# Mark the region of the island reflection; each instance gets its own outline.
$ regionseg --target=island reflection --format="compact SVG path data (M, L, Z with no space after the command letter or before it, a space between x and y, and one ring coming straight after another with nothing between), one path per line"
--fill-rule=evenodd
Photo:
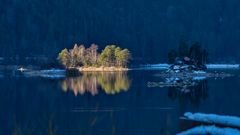
M93 96L97 95L98 94L100 89L102 89L106 94L110 95L114 95L119 93L123 91L128 91L129 87L130 87L131 83L130 79L128 77L126 72L116 72L118 73L112 72L85 72L87 73L83 73L81 76L77 77L71 77L67 78L61 82L61 84L62 90L66 92L70 90L71 91L73 92L75 96L79 95L83 95L88 92Z
M186 100L195 105L199 105L201 101L207 99L208 95L208 84L206 79L200 80L196 80L192 78L189 78L184 80L180 79L177 81L180 85L168 87L168 97L174 100L178 99L181 104L184 104Z
M207 78L203 77L181 77L183 78L177 77L173 77L169 78L161 78L164 80L160 82L148 82L148 87L159 87L164 88L164 87L168 89L168 97L173 100L179 100L180 104L185 104L186 102L190 102L190 103L195 105L199 105L201 101L207 99L208 95L208 82Z

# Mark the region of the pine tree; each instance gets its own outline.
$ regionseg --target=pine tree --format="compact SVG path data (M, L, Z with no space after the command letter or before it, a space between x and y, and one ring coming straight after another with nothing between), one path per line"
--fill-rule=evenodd
M122 58L121 53L121 48L119 47L118 46L115 50L115 58L116 62L115 60L115 66L119 66L117 67L121 66L121 56Z
M116 46L114 45L109 45L107 46L106 46L104 50L102 52L100 56L100 63L104 66L109 66L107 67L111 66L114 66L115 60L115 50Z
M197 42L193 43L193 44L190 48L190 53L189 51L190 56L193 61L194 64L198 66L201 65L202 65L202 59L201 61L202 55L201 47L199 43L200 42Z
M189 49L188 45L185 40L182 39L180 42L179 47L179 52L178 53L180 54L178 54L180 58L186 57L187 56L188 58L189 54Z
M71 66L70 54L69 53L67 49L66 48L64 49L59 53L58 58L59 62L64 66L67 68Z
M74 67L79 66L80 62L78 58L79 58L78 55L78 46L79 45L75 44L73 49L70 50L71 62L71 66Z
M129 62L130 58L131 60L131 55L129 50L127 49L123 49L125 50L122 50L120 54L121 54L121 55L120 59L121 57L120 62L122 67L126 67Z
M168 63L170 64L174 64L175 60L178 56L177 51L173 49L168 53Z

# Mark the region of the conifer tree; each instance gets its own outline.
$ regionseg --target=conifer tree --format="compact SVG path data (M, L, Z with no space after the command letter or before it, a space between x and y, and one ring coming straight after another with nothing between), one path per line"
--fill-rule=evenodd
M58 56L58 60L59 60L61 64L67 68L71 66L70 54L69 53L67 49L66 48L64 49L60 52Z

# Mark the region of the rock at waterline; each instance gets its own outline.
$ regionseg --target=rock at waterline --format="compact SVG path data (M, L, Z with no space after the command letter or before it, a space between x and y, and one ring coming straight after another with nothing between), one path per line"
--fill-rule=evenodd
M184 72L189 73L207 73L203 70L206 70L206 67L205 66L201 67L197 67L194 65L189 65L183 64L185 65L171 65L166 72L169 73L180 73Z

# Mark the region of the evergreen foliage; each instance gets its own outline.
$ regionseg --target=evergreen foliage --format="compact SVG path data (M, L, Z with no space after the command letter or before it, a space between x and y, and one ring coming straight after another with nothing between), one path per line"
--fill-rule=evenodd
M131 60L131 54L129 50L127 49L120 49L122 48L115 46L117 45L107 45L103 51L102 51L100 55L98 52L98 47L96 44L92 44L89 48L85 48L84 45L77 46L79 45L75 44L73 48L73 49L68 50L66 49L62 50L59 54L58 59L61 64L67 68L74 67L79 67L83 66L88 67L92 66L95 67L99 66L110 67L127 67L127 63L128 65L130 58Z
M208 54L206 49L202 49L202 48L199 42L196 42L194 43L189 47L185 40L181 40L179 46L178 51L174 50L169 51L168 56L168 63L171 64L183 64L194 65L198 67L204 67L208 60Z

